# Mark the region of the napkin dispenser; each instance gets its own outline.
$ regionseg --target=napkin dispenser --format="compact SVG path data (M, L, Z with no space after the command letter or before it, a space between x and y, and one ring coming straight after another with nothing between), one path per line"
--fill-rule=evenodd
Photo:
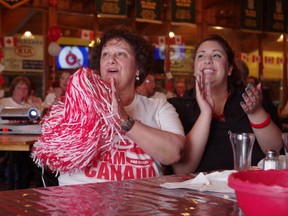
M40 120L41 116L41 114L39 110L35 108L20 108L10 107L6 107L1 110L0 116L2 119L3 120L7 120L26 121L35 121Z

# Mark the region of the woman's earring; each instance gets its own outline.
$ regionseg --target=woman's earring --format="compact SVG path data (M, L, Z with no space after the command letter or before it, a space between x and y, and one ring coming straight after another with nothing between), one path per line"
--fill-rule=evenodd
M135 79L138 81L140 80L139 74L138 76L137 74Z

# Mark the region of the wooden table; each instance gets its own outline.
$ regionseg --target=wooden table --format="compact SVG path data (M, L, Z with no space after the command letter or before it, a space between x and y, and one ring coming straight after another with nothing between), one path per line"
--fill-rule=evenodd
M165 189L159 185L166 182L177 182L187 180L195 177L195 175L171 175L152 178L141 179L89 184L66 186L58 186L43 188L38 188L0 192L0 204L1 214L6 215L97 215L162 215L189 215L198 216L221 215L238 216L240 211L236 200L218 193L209 193L188 189Z
M39 136L39 135L30 134L24 135L26 134L1 134L0 137L0 151L8 151L9 155L9 189L11 190L15 188L14 182L15 178L14 173L14 152L17 151L30 151L32 146L35 142Z
M37 139L38 139L39 135L30 134L24 135L26 134L1 134L0 137L0 151L30 151L31 149L31 147Z

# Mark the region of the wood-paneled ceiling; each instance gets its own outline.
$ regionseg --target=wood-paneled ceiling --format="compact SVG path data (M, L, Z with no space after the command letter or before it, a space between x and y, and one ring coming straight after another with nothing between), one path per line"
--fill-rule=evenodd
M196 2L196 25L170 25L170 29L177 35L182 35L186 44L192 45L199 39L199 29L203 23L209 27L207 33L218 33L230 40L236 50L249 53L259 48L258 38L262 37L264 49L271 50L282 50L282 44L275 43L280 34L270 34L240 31L240 6L241 0L205 0ZM144 34L154 36L164 35L167 31L167 25L163 24L156 24L141 22L133 22L132 16L135 5L135 0L128 0L128 19L96 18L95 11L95 0L60 0L56 7L57 15L56 19L58 25L62 30L63 37L77 37L77 33L79 29L102 30L107 27L119 24L132 25ZM27 30L37 35L46 35L49 23L53 18L49 17L49 11L53 7L49 5L48 0L32 0L14 9L9 9L2 5L0 7L0 36L22 34ZM169 10L169 4L170 0L162 0L162 11ZM223 31L215 30L212 26L222 26L226 27Z

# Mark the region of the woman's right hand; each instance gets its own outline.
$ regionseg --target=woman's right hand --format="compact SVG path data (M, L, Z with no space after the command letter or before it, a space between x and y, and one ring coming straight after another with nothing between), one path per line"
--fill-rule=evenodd
M205 74L202 72L197 72L195 77L196 79L195 85L196 89L196 96L197 102L201 111L202 112L206 112L204 113L210 114L212 113L215 106L214 100L211 94L211 87L210 82L205 79Z

